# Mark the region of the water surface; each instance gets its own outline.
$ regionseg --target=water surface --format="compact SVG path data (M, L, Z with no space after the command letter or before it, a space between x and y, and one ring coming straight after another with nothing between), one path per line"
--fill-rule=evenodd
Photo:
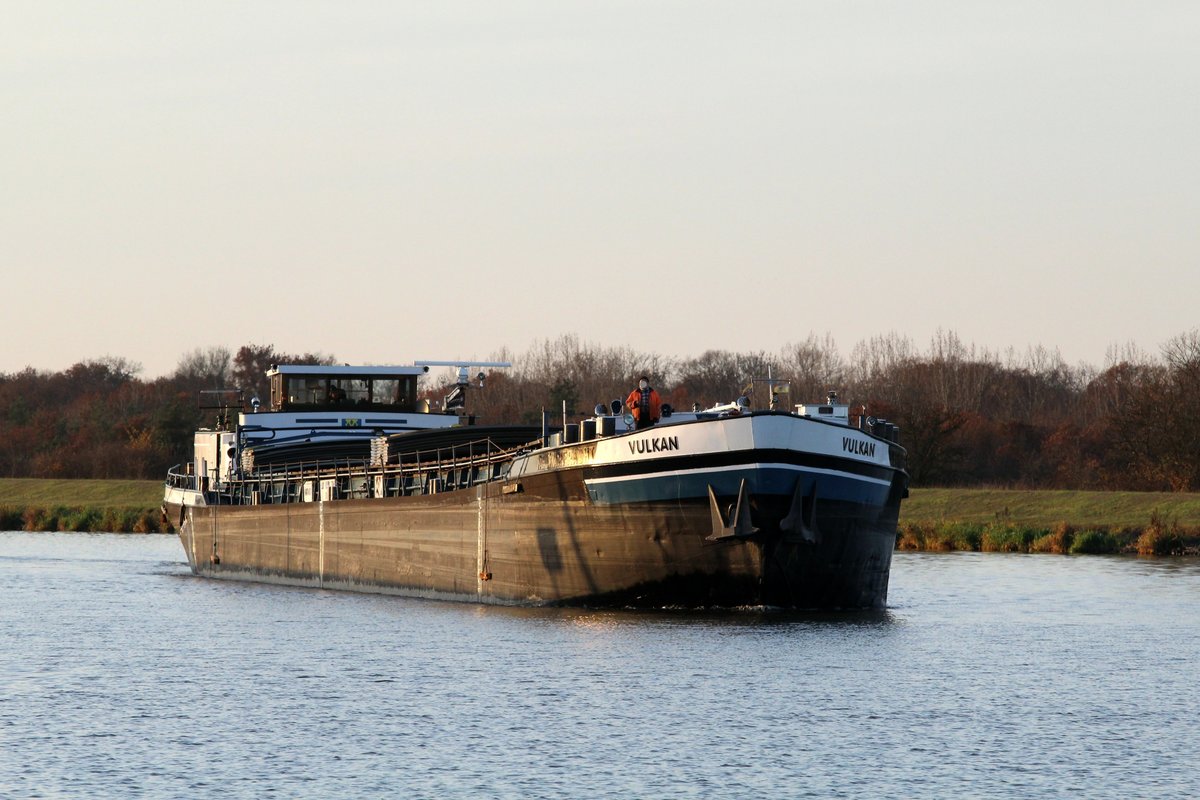
M7 797L975 797L1200 797L1200 624L1200 561L1034 555L897 553L888 611L868 614L705 613L508 609L208 580L190 576L176 538L163 536L0 533L0 796Z

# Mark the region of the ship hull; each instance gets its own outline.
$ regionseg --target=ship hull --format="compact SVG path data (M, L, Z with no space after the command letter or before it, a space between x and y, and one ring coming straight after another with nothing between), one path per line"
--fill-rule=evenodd
M804 608L879 608L885 604L904 473L870 481L795 464L763 464L755 462L684 471L661 468L656 474L616 475L594 467L563 468L449 492L419 496L258 505L166 505L194 572L202 576L498 604L641 606L774 606ZM723 536L714 520L714 506L720 507L722 523L742 490L751 525Z

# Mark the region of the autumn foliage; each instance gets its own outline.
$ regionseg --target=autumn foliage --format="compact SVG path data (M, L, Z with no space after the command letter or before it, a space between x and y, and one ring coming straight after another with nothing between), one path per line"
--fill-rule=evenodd
M623 397L641 374L648 374L665 401L680 410L726 402L753 389L752 404L766 407L765 389L752 381L769 375L791 380L790 404L821 401L831 389L851 406L852 419L864 413L899 425L914 485L1200 491L1200 333L1199 329L1170 340L1155 358L1130 347L1111 353L1105 366L1067 365L1056 352L1040 348L1000 354L965 345L952 333L939 333L924 351L897 334L863 341L844 357L829 337L810 336L775 353L714 351L684 358L588 344L571 335L536 343L520 357L502 350L486 359L513 361L513 369L490 371L483 389L472 389L469 408L481 422L501 424L539 422L544 412L576 418L592 413L593 406ZM79 363L60 373L27 370L0 376L0 476L18 477L156 478L187 457L193 430L212 421L196 402L202 390L233 388L266 397L261 375L271 363L332 363L332 357L320 354L288 355L262 345L246 345L235 354L218 347L185 355L172 375L150 380L139 379L137 366L116 357ZM422 386L434 405L449 390L453 375L434 371Z

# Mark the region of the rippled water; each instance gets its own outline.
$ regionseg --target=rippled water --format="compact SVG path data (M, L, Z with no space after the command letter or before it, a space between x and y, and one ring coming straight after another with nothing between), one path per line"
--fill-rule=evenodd
M507 609L213 581L191 577L174 537L0 532L0 797L1070 797L1183 797L1200 795L1200 561L968 554L896 554L888 611L874 614L672 613Z

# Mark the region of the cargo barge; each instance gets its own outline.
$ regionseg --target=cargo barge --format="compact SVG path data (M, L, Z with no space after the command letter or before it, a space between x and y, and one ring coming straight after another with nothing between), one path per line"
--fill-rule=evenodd
M617 400L589 418L551 428L476 426L462 411L468 365L459 365L460 384L437 413L416 401L416 378L437 361L408 367L322 367L291 365L270 370L271 403L263 410L256 400L233 421L195 434L194 460L169 471L162 512L177 531L193 573L203 576L496 604L691 607L881 608L886 600L900 501L908 494L905 455L892 425L865 417L852 426L847 407L832 396L822 404L752 411L745 401L680 414L665 407L660 423L637 431Z

